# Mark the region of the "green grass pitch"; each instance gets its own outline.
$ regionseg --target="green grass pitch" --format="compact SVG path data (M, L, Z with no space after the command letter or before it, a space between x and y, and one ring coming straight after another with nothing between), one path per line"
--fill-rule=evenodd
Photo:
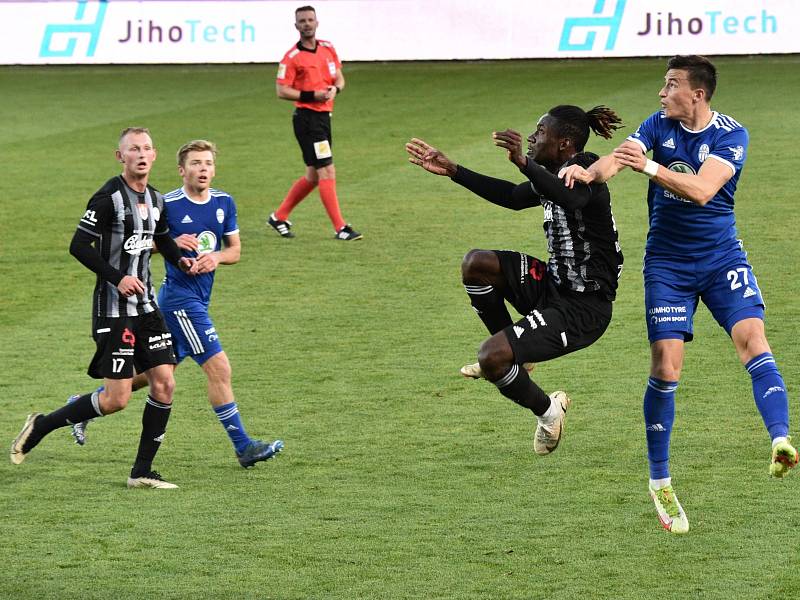
M609 105L628 125L609 143L592 136L587 149L606 153L658 106L664 59L410 64L345 64L348 87L336 104L334 134L339 196L345 217L364 235L363 243L337 243L315 191L293 214L297 239L282 240L263 223L303 168L290 125L291 104L274 98L274 65L218 66L2 68L0 242L0 438L10 443L29 412L54 410L71 393L92 389L85 370L94 348L90 335L90 295L94 277L67 254L68 243L90 195L119 169L113 155L118 131L131 124L150 127L160 152L151 181L164 192L178 186L174 151L189 138L210 138L220 145L216 186L236 196L243 247L241 264L220 268L211 309L233 366L235 392L249 433L286 440L286 451L276 459L243 471L206 400L203 373L190 360L179 368L173 418L155 467L182 487L173 493L126 489L124 485L138 439L142 394L123 413L90 426L87 446L75 447L66 429L51 434L21 466L0 465L0 598L548 598L791 598L800 590L798 479L768 479L769 442L751 397L749 380L724 333L701 307L678 395L673 447L673 481L693 527L685 538L663 532L649 498L641 403L649 362L642 305L641 260L647 221L644 177L625 172L610 184L626 262L613 321L605 336L589 349L538 367L535 378L547 390L566 389L574 399L564 440L555 455L543 458L532 453L533 419L485 382L463 380L457 368L474 357L485 332L470 307L458 277L461 257L471 248L510 248L545 256L540 210L507 212L407 163L403 143L420 136L470 168L519 182L521 176L490 141L492 130L510 127L529 133L538 117L554 104ZM794 432L798 426L797 264L797 91L800 87L800 57L722 57L714 107L744 123L751 133L749 157L737 194L738 225L768 303L768 335L791 393Z

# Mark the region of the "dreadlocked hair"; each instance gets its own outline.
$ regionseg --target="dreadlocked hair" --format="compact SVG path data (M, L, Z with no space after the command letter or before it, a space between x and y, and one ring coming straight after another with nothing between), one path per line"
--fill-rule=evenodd
M614 131L622 127L622 121L613 110L602 105L596 106L586 113L579 107L571 105L560 105L551 109L547 113L557 121L556 132L558 136L571 138L577 151L582 151L588 141L590 129L596 134L606 139L611 138Z

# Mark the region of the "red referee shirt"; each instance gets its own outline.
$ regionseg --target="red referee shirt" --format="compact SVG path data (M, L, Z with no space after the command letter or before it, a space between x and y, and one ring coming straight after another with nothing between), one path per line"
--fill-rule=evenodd
M325 90L328 86L335 85L336 73L341 67L341 63L333 46L329 41L317 40L316 49L312 51L302 47L300 41L285 54L279 65L277 76L277 84L289 86L300 91L310 91ZM306 103L297 100L295 106L321 112L333 112L333 101Z

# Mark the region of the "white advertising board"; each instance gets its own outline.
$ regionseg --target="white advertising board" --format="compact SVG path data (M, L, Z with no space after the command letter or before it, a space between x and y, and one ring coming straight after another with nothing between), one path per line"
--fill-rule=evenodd
M557 3L534 0L440 0L317 0L313 2L320 24L317 37L333 41L343 61L655 56L690 53L714 55L800 52L800 11L795 0L563 0ZM294 11L304 0L198 1L177 0L0 1L0 64L61 64L277 62L298 37L293 27Z

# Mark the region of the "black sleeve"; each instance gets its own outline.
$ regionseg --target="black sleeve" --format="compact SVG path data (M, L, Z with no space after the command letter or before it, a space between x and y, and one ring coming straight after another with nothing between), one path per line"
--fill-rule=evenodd
M565 186L563 181L554 174L532 159L528 157L526 166L519 170L527 176L535 190L544 197L556 204L566 209L571 210L582 208L588 203L592 196L592 191L589 185L576 182L572 189Z
M176 266L177 266L182 256L182 252L168 232L154 234L154 239L157 245L158 250L167 261Z
M122 272L110 265L107 261L103 259L100 253L93 244L96 239L94 236L79 228L75 233L71 242L69 250L72 255L82 264L105 280L116 286L124 276Z
M487 176L477 173L458 165L456 173L452 178L452 180L488 201L513 210L518 210L541 205L541 196L534 191L529 183L515 184L511 182Z

